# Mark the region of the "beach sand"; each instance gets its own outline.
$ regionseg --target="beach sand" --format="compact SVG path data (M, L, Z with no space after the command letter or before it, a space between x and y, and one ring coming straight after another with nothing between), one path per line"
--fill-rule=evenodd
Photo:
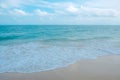
M92 60L81 60L77 62L76 63L64 68L61 68L49 71L42 72L28 73L0 73L0 80L120 80L120 55L115 55L117 56L112 56L100 57L96 59Z

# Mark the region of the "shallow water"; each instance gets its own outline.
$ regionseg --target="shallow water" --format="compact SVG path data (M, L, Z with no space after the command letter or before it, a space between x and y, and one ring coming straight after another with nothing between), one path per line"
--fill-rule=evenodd
M37 72L49 70L58 68L66 66L75 62L82 59L95 59L100 56L113 55L120 54L120 26L95 26L90 25L86 26L80 25L82 26L75 25L69 26L63 25L59 26L53 25L47 26L49 25L39 26L34 26L26 25L28 26L19 25L11 26L5 25L7 26L0 26L0 71L1 73L6 72Z

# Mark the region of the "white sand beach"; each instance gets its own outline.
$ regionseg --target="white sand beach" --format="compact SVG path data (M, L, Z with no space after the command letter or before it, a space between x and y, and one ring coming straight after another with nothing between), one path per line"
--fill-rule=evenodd
M0 73L0 80L120 80L120 56L118 55L113 56L115 55L112 56L100 57L96 59L92 60L93 59L89 60L84 60L78 61L78 62L67 67L54 70L42 72L28 73Z

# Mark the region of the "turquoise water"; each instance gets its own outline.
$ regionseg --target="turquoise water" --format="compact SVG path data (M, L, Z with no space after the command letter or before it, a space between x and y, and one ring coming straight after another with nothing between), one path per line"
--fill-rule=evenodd
M5 26L0 26L0 71L1 73L6 72L37 72L55 69L58 68L67 66L74 63L79 60L84 59L95 59L100 56L103 56L120 54L120 26L111 25L113 26L108 25L104 26L100 25L99 26L95 25L49 25L31 25L33 26L28 25L24 26L25 25L16 25L12 26L8 25L3 25Z

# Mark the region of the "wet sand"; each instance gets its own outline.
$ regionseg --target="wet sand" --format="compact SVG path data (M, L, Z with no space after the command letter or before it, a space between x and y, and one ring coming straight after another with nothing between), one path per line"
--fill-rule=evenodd
M100 57L96 59L92 60L81 60L77 62L76 63L64 68L57 69L49 71L42 72L28 73L0 73L0 80L120 80L120 55L114 55L116 56L112 56Z

